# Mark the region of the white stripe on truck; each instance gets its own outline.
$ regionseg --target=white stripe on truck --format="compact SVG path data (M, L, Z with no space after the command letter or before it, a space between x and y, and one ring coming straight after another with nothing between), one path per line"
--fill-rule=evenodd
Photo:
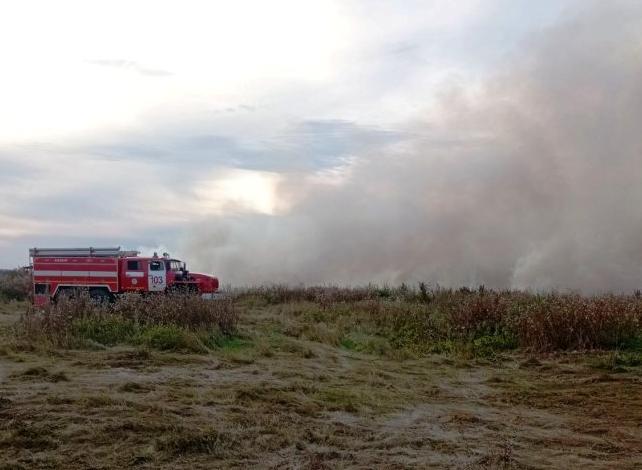
M55 276L64 277L91 277L112 278L116 278L118 274L116 272L100 271L66 271L52 270L34 270L33 273L34 276L57 277Z
M140 277L144 277L144 272L132 272L128 271L124 274L126 274L126 277L136 277L136 278Z

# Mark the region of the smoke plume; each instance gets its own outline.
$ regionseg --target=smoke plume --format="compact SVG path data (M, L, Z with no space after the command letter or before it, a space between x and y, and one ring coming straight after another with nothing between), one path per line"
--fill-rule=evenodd
M211 220L196 228L186 244L192 258L200 260L200 267L218 273L223 283L244 284L271 282L361 284L371 282L429 282L455 286L483 284L499 288L607 290L623 291L642 287L642 9L638 2L589 2L562 22L530 37L501 67L476 86L444 85L438 104L402 127L407 139L353 157L326 174L284 171L277 196L288 209L276 215L249 215Z

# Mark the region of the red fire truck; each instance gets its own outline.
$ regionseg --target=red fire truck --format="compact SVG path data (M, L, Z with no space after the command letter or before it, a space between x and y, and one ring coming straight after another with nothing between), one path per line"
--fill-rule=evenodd
M85 290L96 301L107 301L122 293L131 292L154 292L185 291L199 293L205 298L213 298L218 289L219 283L216 277L204 274L188 272L184 262L170 257L166 252L160 258L155 252L153 257L141 257L137 251L124 251L117 247L99 248L91 247L87 248L32 248L29 253L32 267L33 297L35 305L43 305L63 295Z

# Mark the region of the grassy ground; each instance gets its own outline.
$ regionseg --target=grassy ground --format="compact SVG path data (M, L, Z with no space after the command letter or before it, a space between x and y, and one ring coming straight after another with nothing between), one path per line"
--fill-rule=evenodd
M93 346L82 349L46 347L18 342L14 325L26 305L19 303L0 304L0 468L354 468L640 468L642 464L642 367L639 354L631 352L539 353L535 356L514 349L452 346L441 353L418 354L391 346L390 341L365 328L349 330L339 317L324 318L319 307L308 302L264 303L247 299L236 301L240 322L236 335L219 340L204 351L160 351L148 345Z

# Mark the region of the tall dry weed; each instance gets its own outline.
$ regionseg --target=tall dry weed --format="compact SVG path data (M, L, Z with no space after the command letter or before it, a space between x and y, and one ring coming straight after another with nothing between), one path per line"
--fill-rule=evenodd
M33 339L42 338L57 346L69 346L74 342L72 337L77 326L84 322L104 325L108 324L121 330L124 325L133 330L147 327L162 326L177 327L195 331L217 328L220 333L229 334L234 331L238 318L231 299L205 300L196 295L156 295L142 296L133 294L120 297L112 304L105 303L101 304L95 303L87 294L81 294L73 297L62 297L56 302L41 308L29 307L21 319L20 328L25 337Z
M350 329L363 330L389 338L394 344L418 346L420 350L430 342L449 341L475 341L490 342L487 337L496 337L502 345L509 344L532 350L543 351L623 347L642 338L642 295L612 295L586 296L556 293L536 294L520 291L495 291L481 286L477 289L464 288L456 289L433 288L421 282L417 288L405 285L393 288L373 286L359 288L270 286L235 291L234 298L241 301L249 298L262 299L265 304L303 302L316 303L324 312L322 321L340 322L343 332Z
M587 297L571 294L567 295L552 294L544 296L538 296L531 302L522 305L514 327L520 346L540 351L606 348L618 347L634 340L642 334L642 301L634 296L620 296L610 295Z

